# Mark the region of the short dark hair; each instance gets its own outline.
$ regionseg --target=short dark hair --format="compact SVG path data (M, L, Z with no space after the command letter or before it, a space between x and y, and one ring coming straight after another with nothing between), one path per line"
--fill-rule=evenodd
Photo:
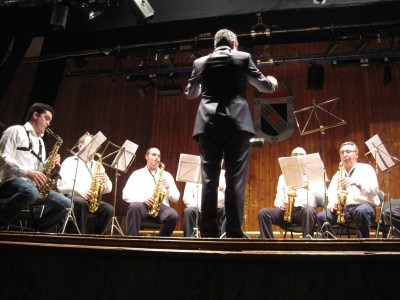
M227 29L221 29L215 34L214 41L214 46L215 48L221 46L227 46L232 47L232 43L234 43L234 46L237 47L239 45L236 34L235 34L231 31Z
M53 107L47 104L41 103L34 103L28 110L26 118L26 122L28 122L32 117L35 111L36 112L39 114L39 115L47 111L51 112L52 114L53 115L54 115L54 111Z

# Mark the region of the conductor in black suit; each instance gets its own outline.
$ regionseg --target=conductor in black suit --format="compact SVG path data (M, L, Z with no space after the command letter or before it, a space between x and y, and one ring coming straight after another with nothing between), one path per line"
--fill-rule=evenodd
M236 36L231 30L221 29L216 34L214 38L214 51L208 55L197 59L194 62L192 73L185 91L186 96L190 99L202 96L199 106L194 127L193 138L199 143L202 171L202 212L200 224L200 231L201 237L218 237L217 190L222 158L224 158L226 171L225 175L226 181L225 201L226 217L226 237L231 238L243 238L242 230L244 197L247 176L250 151L250 139L255 133L251 115L245 95L247 80L261 92L274 92L278 85L277 80L271 76L266 77L258 70L249 53L237 51L238 41Z

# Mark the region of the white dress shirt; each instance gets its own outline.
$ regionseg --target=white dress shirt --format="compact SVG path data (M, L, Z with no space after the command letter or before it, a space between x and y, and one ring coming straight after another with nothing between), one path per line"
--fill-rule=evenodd
M17 150L18 147L29 149L30 141L31 140L32 149L37 155L39 153L40 142L42 146L41 155L44 162L46 157L46 152L42 138L42 136L38 136L30 123L28 122L23 125L25 126L18 125L12 126L6 129L3 134L0 141L0 183L19 177L25 178L27 181L26 175L28 170L36 170L41 171L43 168L43 163L33 154L29 151ZM28 138L27 132L30 134Z
M158 179L160 169L154 174L150 172L147 166L133 172L130 176L123 190L122 198L127 202L143 202L150 197L153 193L155 188L155 184ZM180 193L171 174L164 170L162 178L166 180L169 184L169 188L168 192L163 186L162 189L167 193L163 200L163 204L170 206L169 201L176 203L179 199Z

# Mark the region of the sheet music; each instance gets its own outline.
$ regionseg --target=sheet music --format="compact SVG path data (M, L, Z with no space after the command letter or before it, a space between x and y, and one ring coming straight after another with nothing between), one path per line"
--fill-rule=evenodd
M187 182L197 183L201 183L201 161L200 156L193 155L187 154L180 154L180 156L178 168L177 172L176 181Z
M92 139L88 144L83 146L76 154L79 158L86 162L88 162L90 156L96 153L96 152L100 147L103 142L107 139L101 131L99 131Z
M317 186L318 185L324 185L324 177L326 181L327 179L323 163L320 157L319 153L308 154L308 155L297 156L283 157L277 159L281 167L282 172L284 176L286 185L294 187L303 187L309 185Z
M111 167L112 167L121 171L124 172L127 170L130 165L131 162L135 156L135 154L139 146L136 144L128 140L126 140L118 152L118 153L115 157L111 165Z
M366 154L371 154L375 159L377 164L381 171L385 171L391 168L397 164L398 162L393 161L392 157L388 152L385 147L378 135L379 134L376 134L364 143L369 147L370 152Z

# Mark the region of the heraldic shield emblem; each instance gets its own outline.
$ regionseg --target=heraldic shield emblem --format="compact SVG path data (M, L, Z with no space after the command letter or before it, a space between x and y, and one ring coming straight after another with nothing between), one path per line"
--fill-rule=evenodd
M254 98L254 124L257 137L263 137L266 141L274 143L282 141L290 137L295 130L294 105L294 101L293 96L287 96L267 97L266 94L260 94L258 98Z

